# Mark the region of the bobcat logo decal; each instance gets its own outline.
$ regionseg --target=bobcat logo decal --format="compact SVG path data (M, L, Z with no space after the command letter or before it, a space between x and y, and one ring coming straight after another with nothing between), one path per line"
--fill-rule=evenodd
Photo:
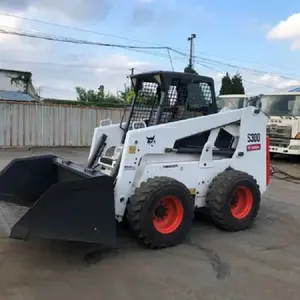
M146 137L147 139L147 144L151 146L152 148L155 143L156 143L155 138L155 136L151 137Z

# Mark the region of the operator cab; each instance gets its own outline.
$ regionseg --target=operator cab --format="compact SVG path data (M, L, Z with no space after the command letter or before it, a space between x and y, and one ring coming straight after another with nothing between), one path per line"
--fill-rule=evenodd
M210 114L218 112L215 96L214 83L213 78L193 74L167 71L155 71L132 75L131 80L135 93L135 97L131 106L131 112L124 112L124 118L127 114L126 126L123 127L124 133L124 140L127 131L129 130L161 124ZM121 124L125 121L122 120Z
M127 119L126 126L122 127L123 119L120 125L124 132L123 141L124 142L128 130L136 129L161 124L218 113L218 109L215 95L214 80L209 77L199 75L180 72L162 71L157 71L133 75L131 77L132 85L136 95L133 101L130 112ZM174 145L174 149L198 148L202 148L208 139L210 131L203 132L177 140ZM233 137L221 129L216 146L229 148Z

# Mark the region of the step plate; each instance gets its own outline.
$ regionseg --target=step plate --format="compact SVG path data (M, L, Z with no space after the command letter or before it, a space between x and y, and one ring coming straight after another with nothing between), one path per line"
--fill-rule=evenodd
M16 204L5 202L1 202L0 200L0 235L4 234L9 235L13 226L18 222L29 209L28 207L20 206Z

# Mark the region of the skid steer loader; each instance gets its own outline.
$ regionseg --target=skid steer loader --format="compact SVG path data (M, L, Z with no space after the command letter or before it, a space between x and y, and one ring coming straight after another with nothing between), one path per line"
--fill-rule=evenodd
M131 77L136 96L129 110L125 110L121 124L114 124L109 120L102 120L99 127L95 128L87 165L80 165L53 155L45 155L14 159L0 172L0 216L10 230L10 237L21 239L42 238L97 243L107 246L113 246L116 242L116 223L126 220L139 241L151 248L157 249L177 245L185 238L191 226L195 209L205 207L218 227L230 231L239 231L251 226L259 210L262 193L266 191L270 178L270 165L268 140L266 134L266 116L258 109L252 106L235 110L224 109L219 112L216 103L213 78L191 74L163 71L138 74Z

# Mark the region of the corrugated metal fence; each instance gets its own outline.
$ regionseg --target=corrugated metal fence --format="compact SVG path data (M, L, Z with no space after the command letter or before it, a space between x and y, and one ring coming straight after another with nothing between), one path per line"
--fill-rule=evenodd
M73 146L77 147L90 146L94 128L99 126L99 120L110 118L115 123L120 122L123 112L123 108L100 108L80 107L64 105L46 105L30 103L22 103L0 102L0 148L36 147L64 147Z

